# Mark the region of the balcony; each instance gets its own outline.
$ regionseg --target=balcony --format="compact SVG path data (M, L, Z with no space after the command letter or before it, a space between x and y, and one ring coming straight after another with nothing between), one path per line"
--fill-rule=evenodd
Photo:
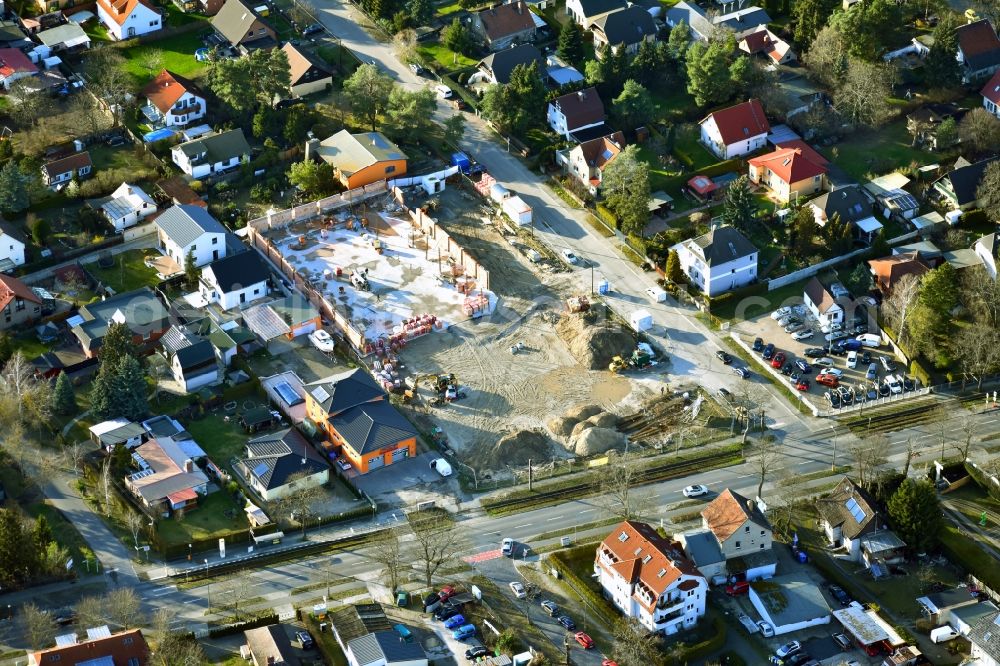
M674 622L682 618L685 614L685 609L683 604L681 604L667 612L655 611L653 617L654 625L658 627Z

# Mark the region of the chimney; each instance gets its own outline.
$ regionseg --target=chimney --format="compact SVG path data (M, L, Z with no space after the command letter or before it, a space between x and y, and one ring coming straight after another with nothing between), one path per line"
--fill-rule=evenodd
M308 161L312 159L315 155L318 150L320 145L320 141L315 138L311 138L306 141L304 155L304 161Z
M267 657L267 665L270 666L274 666L275 662L275 658L272 654Z
M747 500L747 506L749 513L753 513L755 509L755 504L753 500Z
M516 4L516 10L518 14L523 14L524 6L523 2L519 1Z
M184 469L185 473L193 473L194 469L194 465L193 461L189 458L190 459L185 459L184 464Z
M579 99L582 100L586 99L586 93L583 89L577 92L577 94Z

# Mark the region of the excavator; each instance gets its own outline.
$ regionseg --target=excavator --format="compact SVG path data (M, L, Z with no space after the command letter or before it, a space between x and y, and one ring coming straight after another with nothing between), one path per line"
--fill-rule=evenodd
M451 372L450 374L421 374L405 378L405 382L407 387L403 395L403 404L409 404L418 400L418 387L422 381L429 379L436 395L431 404L440 404L447 399L454 399L458 384L456 376Z

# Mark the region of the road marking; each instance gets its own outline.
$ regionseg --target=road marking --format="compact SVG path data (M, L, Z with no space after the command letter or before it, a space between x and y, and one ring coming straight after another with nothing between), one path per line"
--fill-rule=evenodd
M171 585L171 586L159 589L152 591L147 594L148 597L158 597L167 595L171 594L177 590L177 585Z
M546 518L546 522L549 522L561 519L564 517L561 515L559 516L554 517L547 519Z
M461 558L466 562L472 564L486 561L501 558L501 549L493 549L491 550L482 552L474 555L468 556Z
M770 424L770 428L775 429L785 425L785 423L783 422L778 422Z
M495 531L491 532L488 532L484 533L484 536L491 535L499 535L502 533L499 531Z
M596 509L589 509L585 510L582 510L578 513L590 513L596 511Z
M522 525L516 526L512 529L519 529L532 526L530 525L532 524L526 524Z

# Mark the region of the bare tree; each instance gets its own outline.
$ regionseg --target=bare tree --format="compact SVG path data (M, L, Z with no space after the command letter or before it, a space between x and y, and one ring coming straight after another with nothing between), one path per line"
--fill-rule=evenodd
M641 475L641 470L634 455L624 453L617 455L609 455L609 464L602 468L600 484L602 502L605 506L605 512L622 520L635 519L652 507L648 493L638 488Z
M104 497L106 517L110 517L112 511L111 494L113 483L113 474L110 456L105 458L104 462L102 463L98 481L99 485Z
M91 49L85 63L85 72L91 83L91 89L111 113L113 127L118 127L125 111L133 103L135 98L133 94L135 83L125 65L125 58L118 50L107 47Z
M139 60L142 66L148 71L151 76L157 73L162 68L164 57L162 50L155 48L148 48L141 53Z
M754 451L748 460L758 479L757 498L763 498L763 487L769 474L776 469L782 457L773 436L765 435L758 440L754 447Z
M324 497L325 492L322 485L315 483L310 472L304 470L290 475L287 484L292 492L276 501L279 509L288 514L290 520L297 521L301 527L303 540L305 537L308 520L314 513L314 506Z
M127 508L125 518L125 524L133 536L134 544L137 551L139 547L138 538L146 524L146 518L142 514Z
M65 445L63 453L68 464L71 468L75 475L79 476L83 460L86 456L87 447L82 441L75 441Z
M976 266L962 271L962 291L966 305L974 311L979 321L995 329L1000 327L1000 281L992 279L983 266ZM963 237L962 245L966 244Z
M920 290L920 278L911 274L906 274L894 284L890 293L884 303L884 309L896 331L897 339L903 345L907 337L907 330L908 318L917 302Z
M372 534L370 551L368 557L380 565L382 569L382 574L389 582L389 587L394 595L398 590L400 585L400 575L404 564L399 535L395 529L383 529Z
M176 616L171 610L161 609L154 616L152 628L152 632L155 642L155 649L150 652L149 663L153 666L200 666L206 662L205 657L197 641L188 635L171 630L170 625L172 618Z
M112 621L126 630L141 625L143 621L143 614L139 597L131 587L118 587L107 593L107 605L109 616Z
M48 647L53 643L56 630L56 625L52 616L48 613L42 610L32 602L28 602L22 607L21 612L22 625L21 629L31 648L37 650Z
M616 662L620 666L648 666L660 662L658 641L652 640L648 631L641 625L637 619L624 617L618 619L614 625L614 639L613 652Z
M442 565L457 558L463 547L464 539L451 516L439 511L426 511L409 514L409 523L415 538L416 559L423 569L425 583L429 588L433 583L433 577Z
M983 379L986 374L1000 366L1000 335L995 328L980 323L972 326L962 329L954 339L954 350L965 372L976 377L977 381L977 390L981 390Z
M8 361L0 374L0 414L4 426L10 426L14 421L27 426L31 421L35 424L43 424L49 422L52 387L48 381L37 376L34 368L19 350Z
M88 627L99 626L107 624L107 615L106 600L103 596L95 595L89 595L80 599L75 606L78 624L84 627Z
M911 464L916 451L916 446L914 440L911 438L907 438L906 443L906 455L905 462L902 474L904 478L908 477Z
M961 439L954 443L954 449L958 452L963 463L968 460L971 447L974 439L978 432L978 423L972 419L968 418L962 418L959 424L959 431L961 435Z
M397 33L393 38L393 45L395 53L400 60L407 63L416 62L417 56L417 37L416 32L412 29L408 28Z
M848 452L854 460L858 484L870 491L878 481L878 470L887 460L886 454L888 447L888 439L882 433L876 433L856 440L848 445Z

